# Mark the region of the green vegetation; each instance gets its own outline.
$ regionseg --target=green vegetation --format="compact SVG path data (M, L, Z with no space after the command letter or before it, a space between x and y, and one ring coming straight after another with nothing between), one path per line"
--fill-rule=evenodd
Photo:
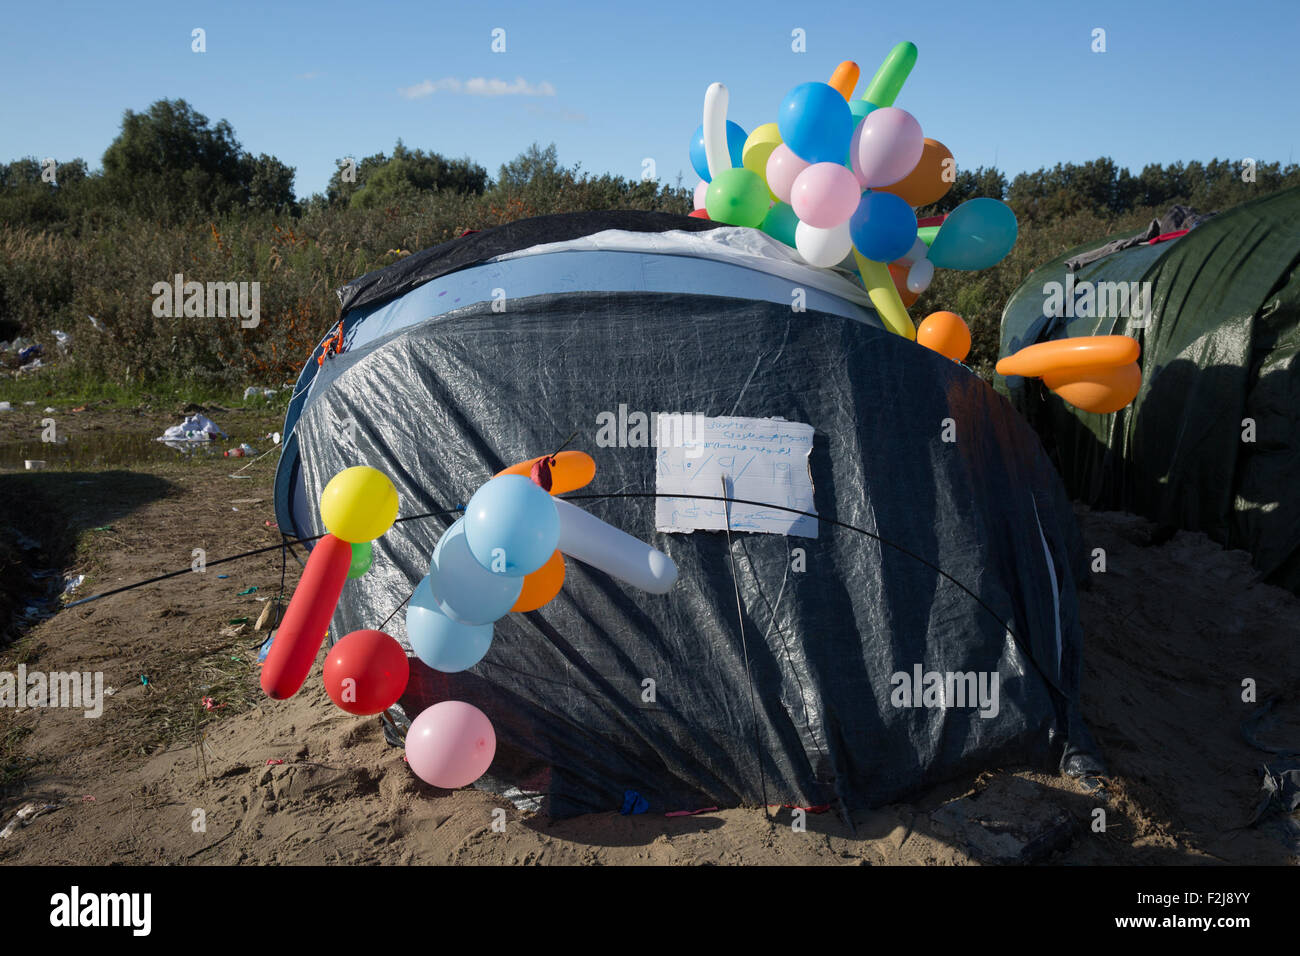
M351 163L342 160L325 193L298 200L291 189L294 170L272 156L245 153L225 120L213 124L183 100L162 100L140 113L126 111L119 136L106 148L99 173L78 158L49 169L33 157L0 165L0 341L22 336L40 343L57 367L15 384L14 393L128 399L145 392L168 394L179 391L227 398L248 383L276 387L291 379L338 316L334 290L355 277L464 232L545 213L616 208L688 212L690 189L589 173L559 165L554 146L529 148L490 180L481 165L403 146ZM997 330L1002 304L1033 267L1074 245L1112 233L1136 230L1174 201L1212 211L1300 182L1300 167L1259 164L1255 182L1242 182L1241 169L1228 161L1149 166L1135 176L1106 158L1018 175L1010 184L998 169L963 170L948 197L920 215L943 212L979 194L1007 200L1021 219L1020 240L1011 255L994 269L972 274L940 271L932 287L911 311L915 318L945 307L968 320L976 340L970 364L986 375L997 350ZM260 324L245 330L237 318L178 318L154 316L154 284L171 282L178 273L187 281L260 283ZM71 348L61 356L53 333L56 329L73 335Z

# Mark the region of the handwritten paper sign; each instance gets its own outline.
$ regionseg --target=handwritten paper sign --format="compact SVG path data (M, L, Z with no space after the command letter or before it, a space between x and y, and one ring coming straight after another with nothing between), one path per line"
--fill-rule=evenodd
M726 479L727 497L816 514L807 463L815 432L811 425L777 419L762 419L662 413L658 416L656 490L661 495L693 495L723 497L722 478ZM656 530L666 532L692 532L696 530L726 530L729 507L731 530L817 538L817 518L769 507L682 497L656 498Z

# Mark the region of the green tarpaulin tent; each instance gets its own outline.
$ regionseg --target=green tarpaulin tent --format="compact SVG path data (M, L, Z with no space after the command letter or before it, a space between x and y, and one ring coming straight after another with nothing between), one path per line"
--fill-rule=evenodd
M1112 236L1070 251L1032 273L1012 297L1002 316L1001 355L1051 339L1114 333L1130 335L1141 342L1143 385L1134 403L1116 414L1094 415L1069 406L1035 379L1005 378L994 383L1032 421L1061 470L1070 493L1093 507L1133 511L1165 524L1203 532L1228 547L1248 550L1266 580L1300 593L1300 305L1300 188L1258 199L1208 219L1180 237L1116 251L1068 273L1067 262L1116 238Z

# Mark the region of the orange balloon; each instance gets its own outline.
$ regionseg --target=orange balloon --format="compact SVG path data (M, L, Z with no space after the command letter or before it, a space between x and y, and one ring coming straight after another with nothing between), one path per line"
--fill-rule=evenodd
M860 75L860 68L854 61L843 61L835 69L829 81L828 85L836 89L847 101L851 100L852 96Z
M554 463L550 465L552 483L551 494L557 495L580 489L590 483L595 478L596 468L594 460L587 453L579 451L562 451L554 456ZM539 459L535 458L511 466L499 472L497 476L511 474L530 477L532 467Z
M1032 377L1043 376L1047 373L1067 369L1085 370L1125 365L1136 362L1140 355L1140 344L1132 337L1121 335L1100 335L1075 337L1044 342L1029 346L999 360L995 367L998 375Z
M945 178L945 172L951 177L955 175L955 168L949 165L954 157L945 145L935 140L925 137L922 156L915 167L903 180L875 191L892 193L903 199L914 208L931 204L938 201L951 189L953 182Z
M972 342L971 334L967 325L957 314L947 311L936 311L927 317L918 325L916 342L957 362L963 361L969 353Z
M910 307L919 299L919 294L911 292L907 287L906 280L910 268L910 264L890 263L888 266L889 272L905 309Z
M519 597L511 609L512 612L525 612L538 609L553 599L560 591L564 580L566 568L562 553L556 550L548 561L540 568L524 577L522 590Z
M1087 412L1102 414L1114 412L1130 404L1136 396L1141 386L1141 372L1136 361L1120 366L1099 367L1086 369L1074 368L1050 372L1042 376L1044 384L1068 403Z

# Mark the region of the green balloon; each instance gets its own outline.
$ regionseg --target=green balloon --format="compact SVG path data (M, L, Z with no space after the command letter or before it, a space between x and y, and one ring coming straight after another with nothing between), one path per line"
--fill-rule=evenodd
M758 174L742 167L734 167L722 171L710 182L706 196L706 211L711 220L737 226L759 227L767 215L771 200L766 183Z
M795 236L798 218L791 206L783 202L778 202L771 207L761 225L761 230L773 238L791 247L795 247Z
M351 543L352 557L347 576L349 580L360 578L368 571L372 563L373 554L371 541Z
M861 97L879 107L892 107L916 61L918 52L916 45L905 41L896 45L884 60Z

